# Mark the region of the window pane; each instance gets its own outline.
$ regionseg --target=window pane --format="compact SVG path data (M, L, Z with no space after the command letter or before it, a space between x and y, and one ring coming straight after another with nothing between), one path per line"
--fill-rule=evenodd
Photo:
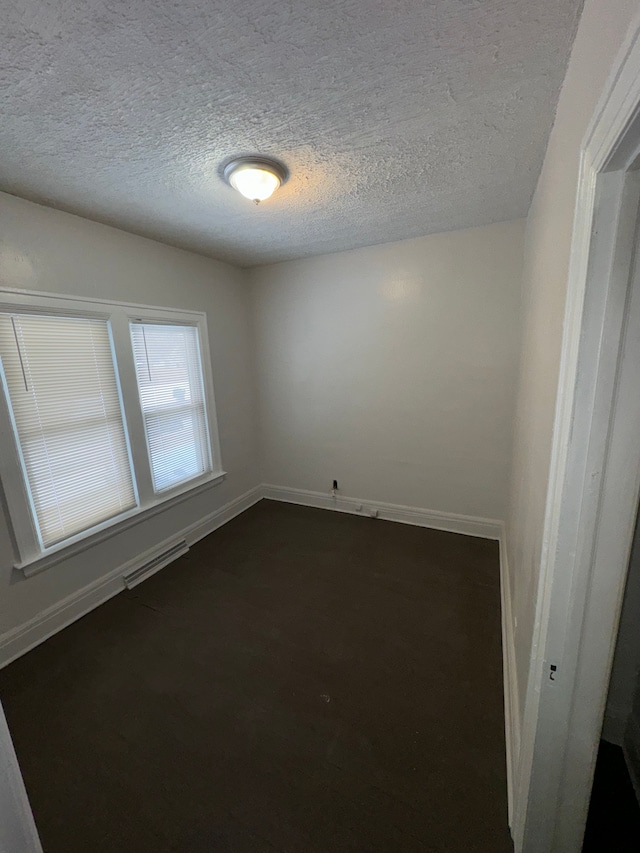
M199 476L211 470L210 454L197 328L189 326L131 323L131 330L138 386L146 433L154 490L160 492Z
M107 322L102 320L2 313L0 317L0 355L16 432L21 452L42 547L47 547L133 508L137 503L131 469Z

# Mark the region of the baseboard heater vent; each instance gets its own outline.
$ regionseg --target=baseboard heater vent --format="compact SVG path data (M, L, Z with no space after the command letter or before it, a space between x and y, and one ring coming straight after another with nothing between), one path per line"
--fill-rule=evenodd
M123 575L123 578L126 588L131 589L166 566L171 562L189 551L189 546L185 540L181 540L157 554L151 557L140 566Z

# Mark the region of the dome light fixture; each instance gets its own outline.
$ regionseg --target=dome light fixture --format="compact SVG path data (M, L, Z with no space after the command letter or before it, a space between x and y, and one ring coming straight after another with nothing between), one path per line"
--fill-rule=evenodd
M224 167L223 176L226 182L248 199L253 201L257 204L269 198L287 179L287 172L283 165L274 160L261 157L243 157L232 160Z

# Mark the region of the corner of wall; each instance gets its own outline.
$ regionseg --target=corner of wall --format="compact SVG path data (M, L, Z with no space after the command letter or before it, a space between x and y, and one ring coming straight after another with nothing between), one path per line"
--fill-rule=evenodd
M257 483L263 483L265 478L265 452L263 440L263 424L264 420L261 390L260 365L260 342L257 299L257 291L260 285L260 267L251 267L243 270L245 284L247 291L250 334L250 348L253 400Z

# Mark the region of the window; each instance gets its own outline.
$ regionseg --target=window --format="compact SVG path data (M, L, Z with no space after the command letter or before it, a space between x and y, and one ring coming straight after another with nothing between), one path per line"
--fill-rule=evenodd
M94 319L1 314L0 319L0 355L24 470L42 547L48 547L72 535L134 507L136 499L111 349L107 321Z
M0 395L0 433L3 437L2 481L20 554L19 568L53 563L56 555L94 536L104 535L141 513L150 513L198 488L217 482L223 477L217 440L204 314L75 299L0 292L0 373L4 393Z
M210 468L208 439L197 329L192 326L165 325L132 323L131 330L139 396L143 415L154 489L158 493L206 472Z

